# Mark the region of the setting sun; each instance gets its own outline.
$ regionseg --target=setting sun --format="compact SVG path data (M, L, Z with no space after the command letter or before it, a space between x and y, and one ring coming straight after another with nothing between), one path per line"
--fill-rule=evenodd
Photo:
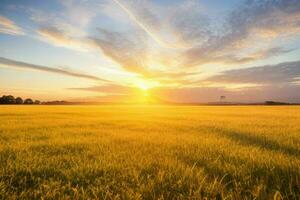
M159 83L154 81L143 79L144 80L140 80L136 81L135 86L135 87L139 89L145 93L146 93L153 88L158 87L159 85Z
M148 102L150 94L149 91L151 88L152 87L148 84L150 83L148 83L144 81L145 82L141 82L137 83L137 87L141 92L142 97L140 97L140 101L144 102Z
M147 92L149 88L150 87L146 84L144 83L140 83L137 85L139 89L144 90L142 91Z

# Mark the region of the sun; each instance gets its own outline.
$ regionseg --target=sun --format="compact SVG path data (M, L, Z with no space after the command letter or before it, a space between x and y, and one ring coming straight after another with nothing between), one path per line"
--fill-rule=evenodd
M145 92L147 92L149 90L150 86L143 82L140 83L139 84L138 82L137 87Z
M150 98L152 89L158 86L158 82L153 81L149 80L141 79L143 80L139 80L134 83L136 84L134 84L136 88L141 92L138 93L142 95L139 97L146 98Z
M141 81L141 79L137 81L136 81L134 85L135 85L135 87L145 92L146 92L154 88L159 86L159 83L155 81L143 79Z

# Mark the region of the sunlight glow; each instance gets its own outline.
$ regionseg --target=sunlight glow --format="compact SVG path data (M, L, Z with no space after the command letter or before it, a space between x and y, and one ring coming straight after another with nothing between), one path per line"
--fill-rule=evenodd
M144 80L140 80L136 81L135 85L134 83L135 87L136 87L140 89L145 92L146 92L151 89L155 87L158 87L159 85L159 83L158 82L142 79Z
M139 83L138 85L138 89L139 88L144 91L146 91L150 88L149 87L147 84L143 83Z

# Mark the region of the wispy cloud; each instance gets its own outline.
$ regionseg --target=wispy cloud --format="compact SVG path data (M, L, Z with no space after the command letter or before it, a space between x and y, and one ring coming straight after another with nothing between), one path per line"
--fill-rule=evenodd
M147 56L146 51L147 53L147 47L144 41L143 35L132 35L130 38L130 35L122 34L118 32L109 31L107 30L99 29L99 36L96 38L91 38L95 45L101 49L105 55L117 63L121 66L126 70L129 71L143 74L147 71L146 67Z
M176 40L174 41L181 43L185 46L191 48L198 45L208 41L217 30L212 30L218 27L212 27L212 20L203 12L203 8L202 4L197 1L188 0L183 2L177 3L176 5L169 8L169 14L167 17L167 21L166 25L169 29L170 33L175 36Z
M13 35L23 35L24 33L22 29L22 28L17 25L16 24L16 23L9 19L5 17L0 15L0 33L8 34Z
M133 21L140 27L155 41L160 45L163 47L168 47L170 46L163 41L155 34L154 35L153 31L137 18L125 5L118 0L112 0L118 5L123 9L122 10L126 12Z
M66 0L62 1L58 1L61 9L54 10L42 9L26 6L18 6L24 10L30 15L30 19L36 23L37 23L39 27L52 27L57 29L63 32L67 35L74 37L83 37L87 35L86 27L91 23L92 19L98 15L102 8L104 1L98 0L92 0L88 1L84 0Z
M91 43L89 43L87 39L81 38L75 38L70 36L54 27L45 27L37 30L37 32L39 35L41 40L47 42L56 46L69 48L82 51L85 51L91 48Z
M257 50L253 52L249 52L245 53L242 55L232 53L232 54L219 55L215 55L211 57L206 57L204 56L202 60L199 60L199 62L203 62L204 63L208 62L212 62L230 64L242 64L264 59L284 54L284 53L288 53L294 50L295 49L284 49L280 47L269 47L271 48L261 49Z
M136 88L128 86L119 85L111 84L107 84L109 85L94 86L83 88L70 88L68 89L75 90L80 90L93 92L106 94L106 95L110 94L111 95L128 95L133 93L136 92Z
M84 0L63 0L65 1L61 1L61 3L65 9L64 16L65 20L70 22L68 23L78 26L82 28L86 27L91 21L98 13L100 8L101 9L104 2L100 0L90 0L88 1Z
M299 25L300 19L300 2L293 0L279 0L267 1L251 0L246 3L242 8L231 13L229 22L229 26L233 29L240 27L235 33L241 36L245 36L254 33L262 34L267 33L272 33L271 35L278 35L282 34L287 35L297 33L299 33L300 29ZM266 35L270 36L270 34Z
M235 83L233 84L246 83L260 84L269 85L277 85L290 84L288 85L298 84L296 80L300 77L300 61L293 62L287 62L274 65L270 65L264 66L254 67L243 69L239 69L226 71L218 75L213 76L207 79L206 81L214 83Z
M217 30L214 25L212 30L207 30L212 32L207 35L205 41L190 49L184 53L182 65L187 66L193 66L201 64L214 62L238 64L242 61L247 62L264 59L272 55L273 54L266 54L260 56L252 57L246 56L241 58L241 52L247 51L247 50L259 47L261 48L262 44L270 44L276 37L297 34L299 35L300 11L300 2L292 0L262 1L252 0L234 10L225 18L225 22ZM193 34L194 32L192 28L191 29L187 28L185 31L189 34ZM181 27L186 27L185 23L181 23ZM266 39L266 34L268 35L268 39ZM271 33L273 37L269 37ZM271 47L270 51L275 47ZM253 59L247 59L251 57Z
M14 60L5 58L4 57L0 57L0 65L6 67L13 67L23 69L41 71L52 73L54 73L64 75L75 77L88 79L91 80L105 82L110 82L106 80L98 77L96 76L80 73L72 71L68 71L63 69L58 68L54 68L46 66L38 65L33 64L19 61Z
M166 23L167 20L162 19L168 16L162 12L166 12L166 9L161 9L153 4L149 1L145 1L143 0L138 2L129 0L113 0L128 16L136 25L140 28L155 42L162 48L171 49L179 49L177 50L188 48L185 44L180 41L176 35L169 34L171 31ZM159 12L159 16L157 16Z

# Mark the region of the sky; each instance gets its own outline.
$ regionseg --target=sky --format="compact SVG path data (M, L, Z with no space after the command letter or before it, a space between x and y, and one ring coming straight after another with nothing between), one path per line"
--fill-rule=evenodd
M188 103L216 102L220 100L220 96L226 96L226 101L235 102L256 102L269 101L300 102L300 0L122 0L1 0L0 5L0 95L11 94L15 96L28 97L45 101L59 100L76 101L111 102L136 101L148 99L171 102Z

